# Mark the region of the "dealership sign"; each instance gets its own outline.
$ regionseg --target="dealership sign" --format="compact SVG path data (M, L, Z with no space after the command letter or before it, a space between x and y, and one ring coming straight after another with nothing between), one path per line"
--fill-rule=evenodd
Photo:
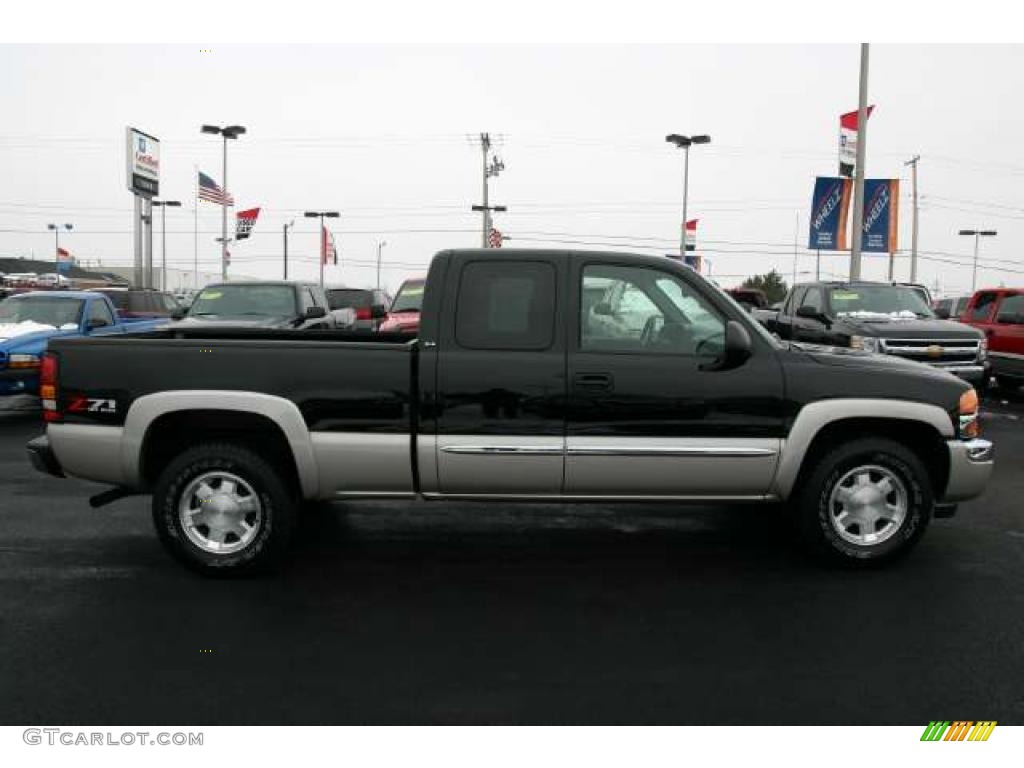
M894 253L898 248L898 215L899 179L865 179L864 184L864 201L862 247L863 252L871 252Z
M131 193L151 199L159 194L160 146L159 140L134 128L128 127L126 131L127 167L127 186Z
M847 220L851 197L852 183L850 179L839 177L817 177L812 197L809 239L809 248L813 250L848 250L846 239Z

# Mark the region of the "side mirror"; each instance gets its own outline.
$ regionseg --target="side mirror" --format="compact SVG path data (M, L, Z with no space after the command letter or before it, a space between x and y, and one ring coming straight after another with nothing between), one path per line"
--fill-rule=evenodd
M324 318L327 314L327 310L320 306L312 306L307 308L304 314L305 318L309 319Z
M381 319L386 317L388 313L387 308L383 305L372 305L370 308L370 313L371 319Z
M951 315L950 310L947 308L944 307L932 309L937 319L949 319Z
M604 316L613 316L614 313L610 304L606 302L598 302L593 309L594 314Z
M87 326L87 330L91 331L92 330L109 326L110 324L105 319L99 318L89 320Z
M718 371L734 369L742 365L752 354L752 341L748 331L741 323L733 320L726 324L724 335L724 347L721 355L714 361L701 366L701 370L712 371Z
M172 311L170 316L172 320L179 320L183 319L187 315L187 310L183 307L178 307Z
M821 321L823 316L819 310L810 305L802 305L797 310L796 315L801 318L810 319Z

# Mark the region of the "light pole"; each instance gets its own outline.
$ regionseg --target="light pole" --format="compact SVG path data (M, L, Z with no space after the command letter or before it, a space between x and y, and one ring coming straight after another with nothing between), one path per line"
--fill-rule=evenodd
M283 279L288 280L288 229L294 226L294 219L292 221L283 225L283 243L284 247L283 256Z
M861 280L864 193L864 180L868 113L867 108L867 97L869 62L869 44L861 43L857 129L856 164L854 171L854 191L851 254L849 280L856 281Z
M181 207L181 201L170 201L166 200L160 201L153 199L151 205L161 208L162 236L162 253L160 290L167 291L166 274L166 207Z
M64 223L62 226L54 223L49 223L47 226L48 230L54 231L55 237L55 274L60 275L59 264L60 259L59 234L61 227L68 231L73 230L73 225L70 223Z
M381 286L381 256L382 248L387 245L387 241L378 241L377 246L377 278L375 287L380 288Z
M959 230L958 234L962 236L973 236L975 239L972 278L972 295L976 289L976 283L978 263L979 245L980 237L989 236L997 236L996 230Z
M684 150L684 180L682 216L683 218L680 250L681 258L685 259L686 251L686 232L688 197L688 159L690 146L694 144L708 144L711 140L710 135L703 135L685 136L677 134L670 134L665 137L666 141Z
M223 164L222 175L223 191L225 198L222 204L222 235L221 239L222 249L222 280L227 281L227 198L228 194L227 161L227 144L229 139L236 139L241 135L246 133L246 127L235 125L221 127L203 124L201 128L201 133L223 135Z
M319 218L321 227L318 233L320 241L320 274L319 283L321 288L323 288L324 282L324 263L326 255L326 243L324 218L338 218L340 214L336 211L306 211L303 215L307 218Z

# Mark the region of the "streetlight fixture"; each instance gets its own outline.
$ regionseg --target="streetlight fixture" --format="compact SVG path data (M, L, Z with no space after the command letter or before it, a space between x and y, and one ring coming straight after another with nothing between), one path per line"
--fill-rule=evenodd
M222 174L223 192L225 196L225 201L222 205L222 236L220 241L222 245L222 279L227 281L227 212L226 197L228 193L227 164L227 144L229 139L236 139L241 135L246 133L246 128L239 125L233 125L222 127L204 124L201 128L201 133L214 135L219 134L223 136L223 165Z
M962 236L973 236L975 239L972 278L972 294L976 289L976 282L978 262L979 244L980 237L989 237L997 235L997 231L993 230L959 230L958 234Z
M162 244L162 251L161 274L160 288L163 292L167 290L166 271L166 207L181 207L181 201L171 201L167 200L159 201L155 199L151 201L153 206L161 208L161 212L162 230L161 234Z
M377 242L377 278L375 287L380 288L381 286L381 258L382 248L387 245L387 240L383 240Z
M680 250L681 258L685 259L686 251L686 231L688 196L688 161L690 145L709 144L712 138L708 135L701 135L685 136L678 134L670 134L665 137L666 142L673 144L684 151L684 182L682 215L683 219Z
M318 233L320 241L320 276L319 283L321 288L323 288L324 282L324 264L326 256L326 244L324 218L337 218L341 215L336 211L306 211L303 215L307 218L319 218L321 227Z
M74 226L70 223L64 223L63 225L59 225L54 223L47 224L47 229L54 231L55 237L55 274L60 275L59 263L60 261L59 234L62 226L67 231L71 231Z

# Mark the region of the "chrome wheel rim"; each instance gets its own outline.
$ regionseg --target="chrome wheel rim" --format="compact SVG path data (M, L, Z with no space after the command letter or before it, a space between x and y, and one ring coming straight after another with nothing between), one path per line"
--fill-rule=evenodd
M830 495L828 509L830 522L837 535L846 542L862 546L876 546L891 538L901 527L907 515L909 504L909 496L905 484L899 476L889 469L878 465L864 465L848 471L834 486Z
M237 552L247 547L257 535L263 523L263 511L259 496L250 484L235 474L223 471L206 472L192 480L184 490L179 500L179 520L182 528L189 540L203 551L213 554L224 555Z

